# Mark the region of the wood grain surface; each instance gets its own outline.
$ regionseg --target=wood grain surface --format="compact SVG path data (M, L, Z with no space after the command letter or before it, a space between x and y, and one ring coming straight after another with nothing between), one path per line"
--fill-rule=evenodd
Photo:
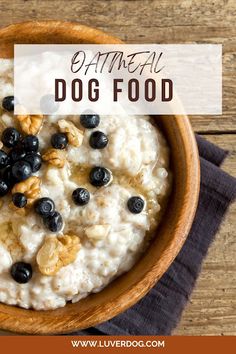
M188 0L139 0L130 1L118 0L114 1L104 0L83 1L79 0L24 0L0 0L1 26L28 20L38 20L53 19L73 21L102 29L130 43L223 43L223 116L192 116L191 120L194 130L202 134L207 139L230 151L230 155L225 162L223 168L236 177L236 20L236 0L198 0L194 1ZM180 335L236 335L236 205L232 205L223 225L219 231L204 263L202 271L193 294L175 334Z

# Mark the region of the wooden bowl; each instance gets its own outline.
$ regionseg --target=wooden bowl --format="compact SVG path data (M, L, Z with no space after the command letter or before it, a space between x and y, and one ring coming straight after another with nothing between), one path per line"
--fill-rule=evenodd
M198 201L200 178L198 152L194 135L189 121L186 116L172 116L157 117L171 148L171 166L174 176L174 183L173 190L168 207L152 243L142 258L131 270L114 281L99 293L91 295L75 304L68 304L63 308L50 311L41 311L27 310L8 305L0 304L0 329L16 332L32 334L40 334L65 333L89 327L105 321L121 313L141 299L154 285L168 268L181 249L191 227ZM53 21L46 21L42 22L29 22L12 25L0 30L0 57L9 57L13 55L13 43L23 44L28 43L102 43L122 43L120 40L95 29L80 25L76 23Z

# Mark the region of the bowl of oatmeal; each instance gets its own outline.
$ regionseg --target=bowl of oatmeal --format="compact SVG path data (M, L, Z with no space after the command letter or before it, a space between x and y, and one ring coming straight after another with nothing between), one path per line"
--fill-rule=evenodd
M2 329L25 333L64 333L96 325L113 317L131 306L147 293L167 269L180 250L190 229L197 205L199 189L199 167L197 147L189 121L186 116L151 117L145 116L101 116L93 112L85 112L81 116L37 115L14 115L13 68L12 52L14 43L121 43L118 39L91 28L71 23L48 21L44 22L16 24L0 30L0 47L1 51L0 68L0 232L0 317Z

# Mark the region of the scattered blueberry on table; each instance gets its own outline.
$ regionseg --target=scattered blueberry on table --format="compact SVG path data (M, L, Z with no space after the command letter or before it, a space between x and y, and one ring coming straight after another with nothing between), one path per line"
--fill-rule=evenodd
M23 262L17 262L12 265L11 270L10 272L13 279L17 282L21 284L24 284L28 282L32 277L32 268L31 264Z
M90 194L88 190L84 188L78 188L73 191L72 198L75 204L79 206L87 205L90 199Z
M27 204L27 200L26 196L22 193L14 193L12 196L12 201L14 205L18 208L24 208Z
M106 147L108 143L108 139L107 135L100 131L96 131L91 134L89 141L90 146L94 149L102 149Z
M144 201L141 197L137 196L133 196L128 200L127 205L130 212L134 214L138 214L141 213L144 207Z

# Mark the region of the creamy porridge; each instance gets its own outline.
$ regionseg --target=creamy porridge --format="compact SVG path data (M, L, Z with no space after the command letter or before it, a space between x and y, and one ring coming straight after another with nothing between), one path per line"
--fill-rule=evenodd
M0 122L0 244L0 302L40 310L54 309L65 305L67 301L75 302L93 292L98 292L116 277L130 269L144 250L147 243L158 224L170 187L168 160L168 149L164 138L148 117L142 116L99 116L91 113L78 116L13 116L13 62L9 60L0 60L0 100L2 104Z

